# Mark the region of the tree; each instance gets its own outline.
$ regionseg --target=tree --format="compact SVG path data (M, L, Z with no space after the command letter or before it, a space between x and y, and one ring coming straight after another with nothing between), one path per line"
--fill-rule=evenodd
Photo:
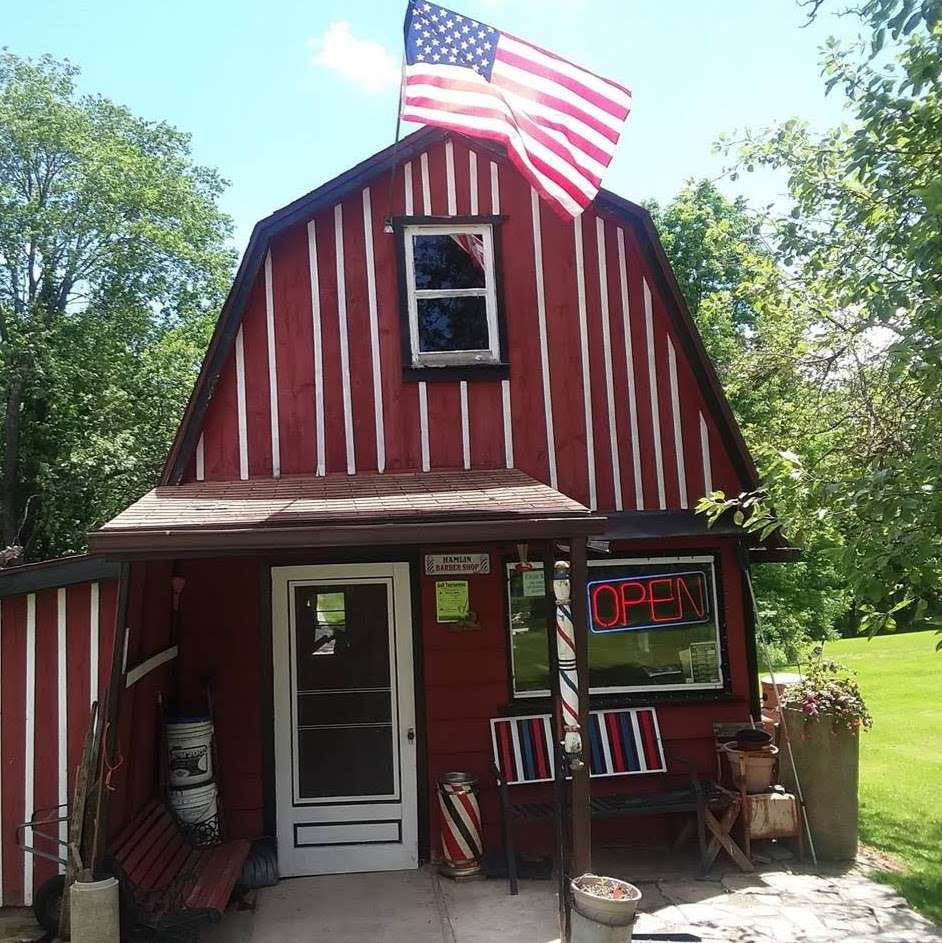
M768 235L791 290L804 299L809 316L807 338L827 366L822 391L841 396L833 416L841 438L817 456L792 445L786 434L767 455L763 473L776 510L771 512L767 494L723 497L702 507L713 516L730 511L758 530L781 526L797 536L827 526L832 537L831 558L848 583L855 625L868 632L942 621L942 490L942 454L938 446L942 432L942 117L942 32L938 2L916 3L911 0L872 0L859 8L872 33L870 43L848 48L831 41L823 64L828 87L843 92L852 122L824 134L815 134L797 120L724 142L740 173L764 166L785 173L793 206L789 214L769 220Z
M751 208L743 199L728 200L712 181L689 181L666 206L649 205L669 258L752 452L759 456L775 455L783 439L809 456L825 454L835 443L836 431L831 431L839 397L822 391L817 354L808 337L810 316L805 297L797 294L779 263L775 244L764 236L766 215ZM850 603L841 577L828 558L827 529L823 526L804 538L804 558L799 563L756 567L756 590L771 655L777 663L794 663L808 641L832 638Z
M188 136L161 122L147 122L101 96L79 96L75 86L78 69L47 57L30 61L5 52L0 55L0 413L4 431L0 472L0 548L21 543L32 557L81 549L85 532L152 484L171 436L231 270L232 258L225 244L232 226L216 204L224 184L215 172L192 163Z

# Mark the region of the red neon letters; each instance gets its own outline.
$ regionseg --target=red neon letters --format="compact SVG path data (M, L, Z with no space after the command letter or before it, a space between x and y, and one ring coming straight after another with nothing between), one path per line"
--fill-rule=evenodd
M597 632L616 631L702 622L707 616L707 607L705 575L701 572L616 578L591 583L589 589L592 629Z

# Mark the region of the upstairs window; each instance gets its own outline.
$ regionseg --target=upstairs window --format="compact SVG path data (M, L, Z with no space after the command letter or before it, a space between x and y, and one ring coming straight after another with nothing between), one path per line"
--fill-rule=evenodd
M406 366L414 369L450 367L493 367L502 363L501 325L499 319L494 226L491 222L410 223L403 221L399 225L401 278L404 295L403 352Z

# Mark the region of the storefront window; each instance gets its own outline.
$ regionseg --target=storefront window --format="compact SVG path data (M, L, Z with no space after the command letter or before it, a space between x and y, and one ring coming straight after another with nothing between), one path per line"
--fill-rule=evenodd
M722 689L718 602L714 557L695 556L589 561L587 591L584 599L589 637L589 681L592 694L656 690ZM514 695L523 697L549 694L549 663L546 632L546 612L542 568L519 572L513 564L507 566Z

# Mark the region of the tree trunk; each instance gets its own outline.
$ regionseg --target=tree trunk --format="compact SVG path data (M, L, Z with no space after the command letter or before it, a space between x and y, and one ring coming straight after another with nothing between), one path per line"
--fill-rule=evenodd
M6 410L4 426L4 441L2 479L0 479L0 524L2 524L2 539L0 539L0 548L11 546L16 540L19 527L19 510L17 506L20 423L20 410L22 402L23 381L21 376L13 376L10 381L6 393Z

